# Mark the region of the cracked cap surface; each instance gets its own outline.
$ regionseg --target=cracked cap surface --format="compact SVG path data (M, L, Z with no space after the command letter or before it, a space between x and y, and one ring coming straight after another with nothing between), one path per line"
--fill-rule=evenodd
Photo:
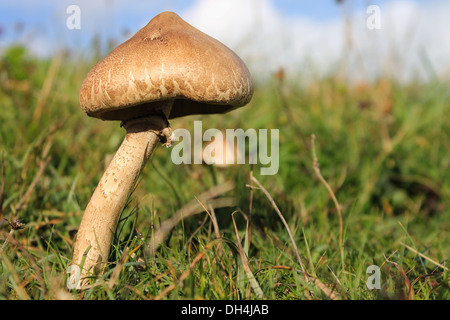
M131 38L117 47L91 69L82 84L80 92L80 106L90 116L106 120L121 120L153 113L155 106L154 102L175 99L169 118L179 117L194 114L223 113L245 105L251 100L253 89L251 76L245 64L234 52L218 41L190 25L173 12L163 12L155 17Z

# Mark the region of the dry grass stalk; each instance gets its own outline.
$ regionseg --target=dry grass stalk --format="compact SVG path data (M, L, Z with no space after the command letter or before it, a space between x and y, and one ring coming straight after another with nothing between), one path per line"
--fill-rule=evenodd
M29 296L24 288L23 282L20 278L16 271L14 266L11 262L7 256L3 251L4 250L0 250L0 256L2 260L2 261L8 270L10 274L12 281L14 285L13 288L17 293L17 294L21 300L30 300Z
M9 224L11 228L11 229L6 238L1 248L0 247L0 251L3 251L15 231L18 230L23 229L25 226L25 224L24 224L19 220L15 218L13 219L7 220L5 219Z
M312 147L313 159L313 168L316 174L319 179L324 185L328 191L334 203L339 219L339 246L342 253L343 231L343 220L341 211L339 203L332 189L325 179L323 177L320 171L320 169L318 159L316 155L315 148L315 135L313 134L311 138Z
M295 241L288 225L282 214L278 208L275 202L267 191L253 175L252 179L263 192L266 196L279 216L287 231L291 240L293 246L300 266L306 282L309 283L303 263L298 251Z
M448 268L434 260L426 256L409 246L401 242L399 243L411 251L415 253L421 257L429 261L443 269L447 271L449 271L449 268Z
M48 71L47 75L44 80L42 88L38 97L38 101L32 118L32 123L39 123L43 109L46 103L52 88L55 78L57 71L58 71L62 61L62 54L56 54L53 59Z
M236 242L239 250L239 253L243 267L251 286L257 297L257 298L261 299L265 298L261 288L260 287L253 274L249 265L243 249L241 244L241 240L239 236L238 230L235 222L234 215L236 211L232 213L232 219L234 227L237 240Z
M339 298L330 289L317 278L307 273L305 269L301 258L298 251L295 241L287 223L272 197L270 195L267 191L254 176L252 179L257 185L264 193L269 200L282 221L288 233L292 243L294 247L295 252L301 268L301 272L303 275L305 280L308 284L312 282L314 284L324 293L332 300L336 300ZM308 297L310 297L309 292L306 292Z
M385 256L385 261L395 266L396 268L400 273L403 279L405 285L407 289L408 298L409 300L413 300L414 298L414 291L410 281L402 267L397 263L389 260Z
M214 187L207 191L203 193L197 198L186 205L180 209L170 218L162 222L159 229L155 232L150 242L152 245L152 252L155 252L161 244L166 236L171 232L171 230L183 220L196 214L203 212L204 208L198 203L210 201L218 196L223 194L235 188L233 184L229 182L222 185ZM230 203L226 202L221 205L229 205Z
M124 264L128 259L129 253L129 249L130 248L126 247L119 261L113 271L110 278L107 282L107 285L110 290L113 288L122 270L122 268Z
M43 174L47 166L51 159L51 157L47 157L46 159L41 161L38 172L22 198L21 198L19 202L15 207L15 211L16 213L22 209L35 187L40 178Z
M250 188L249 200L248 219L248 247L250 247L251 241L252 221L251 219L252 215L253 195L253 179L252 181L253 175L253 164L251 164L250 167L250 184L249 188Z

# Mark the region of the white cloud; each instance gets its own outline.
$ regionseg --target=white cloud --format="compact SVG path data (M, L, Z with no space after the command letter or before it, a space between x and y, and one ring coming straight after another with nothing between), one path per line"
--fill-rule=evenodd
M381 29L369 30L365 24L370 13L358 12L349 18L350 32L346 33L342 17L327 21L315 21L299 15L286 17L268 0L198 0L191 8L182 13L182 17L194 26L220 40L238 53L245 60L252 72L258 76L263 76L281 67L293 74L314 74L323 75L334 70L343 63L347 66L347 71L352 78L364 77L375 77L381 74L390 74L401 80L408 80L415 76L426 78L430 76L423 56L427 56L437 73L442 76L449 72L450 39L446 34L450 28L450 20L447 13L450 12L450 2L428 2L422 6L410 1L391 1L380 7ZM351 47L347 46L350 38Z
M292 43L292 39L296 36L290 27L297 28L291 21L285 19L271 2L264 0L249 0L245 1L235 0L198 0L196 4L180 15L191 24L227 45L241 56L254 72L260 71L264 74L282 66L288 66L292 59L292 44L298 45L302 39L298 38Z

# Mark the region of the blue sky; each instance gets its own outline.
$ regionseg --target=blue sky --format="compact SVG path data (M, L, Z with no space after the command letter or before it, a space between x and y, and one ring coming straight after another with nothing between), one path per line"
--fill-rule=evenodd
M45 0L41 1L31 0L1 0L0 5L0 45L4 45L23 36L17 29L30 33L46 33L49 38L55 41L61 41L68 35L62 30L57 31L64 28L64 20L67 16L65 9L71 4L80 5L82 16L82 22L89 22L88 27L78 30L78 39L87 39L106 26L108 30L103 33L110 37L121 37L124 30L136 31L146 21L158 13L167 10L178 12L182 12L193 6L197 0L166 0L138 1L116 0L92 0L88 1L76 0ZM340 17L342 12L342 6L337 5L337 0L271 0L272 5L287 17L303 16L312 20L323 21ZM345 0L348 4L348 8L356 10L362 10L369 4L382 5L390 1L382 0ZM103 25L94 21L101 11L103 15L101 19ZM417 3L426 2L423 0L409 0ZM107 16L114 21L105 22Z
M325 72L341 59L346 40L343 30L343 12L351 15L353 43L369 72L379 70L389 64L397 68L400 63L408 73L411 67L421 68L416 52L424 49L437 70L447 70L445 64L450 54L450 40L447 34L450 29L450 0L344 0L344 5L338 5L336 0L155 0L148 1L139 0L0 0L0 51L12 43L17 42L27 45L32 53L43 56L49 56L56 50L67 47L73 52L84 54L91 50L91 39L97 35L104 46L112 39L119 43L125 40L146 24L154 15L167 10L174 11L191 24L221 41L241 55L251 68L272 72L280 67L303 67L306 60L318 66L315 71ZM365 25L366 8L373 4L380 6L383 27L380 31L368 31ZM78 5L81 12L81 30L69 30L66 25L68 5Z
M42 1L30 0L7 1L3 0L0 4L0 26L2 33L3 40L12 41L18 34L16 31L18 25L23 26L24 30L30 32L35 31L52 33L52 29L56 28L61 25L63 21L64 9L71 4L76 4L80 6L82 13L86 3L85 1L46 0ZM122 7L119 4L129 2L125 0L100 0L91 0L98 2L98 11L103 11L105 15L109 15L115 19L114 32L119 33L120 30L127 29L135 29L139 23L144 20L148 20L155 15L160 12L168 10L177 12L181 12L192 6L196 0L163 0L149 1L144 5ZM333 18L339 15L339 9L334 0L318 1L311 0L307 1L297 0L275 0L271 3L287 16L298 15L303 15L315 19L321 20ZM94 30L86 30L86 36L94 32ZM90 5L89 10L93 10Z

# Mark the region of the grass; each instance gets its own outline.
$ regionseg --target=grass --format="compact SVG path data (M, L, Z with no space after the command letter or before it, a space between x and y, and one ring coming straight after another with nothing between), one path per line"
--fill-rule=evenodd
M334 75L300 86L298 80L275 77L257 85L253 99L248 106L222 116L215 115L172 120L173 128L193 129L193 120L203 120L203 128L280 129L280 161L278 174L266 177L259 174L260 165L239 165L224 169L202 165L173 165L169 150L159 147L143 172L117 227L108 266L98 282L86 291L68 290L66 283L75 235L85 207L108 162L125 136L118 123L102 122L85 116L78 105L78 90L85 75L96 60L84 59L76 61L65 55L58 55L49 60L36 60L20 47L10 47L0 59L0 88L0 243L2 247L0 269L0 299L268 299L287 300L310 299L395 299L446 300L450 298L448 265L449 249L450 193L450 120L447 116L450 98L447 82L436 80L426 83L400 84L389 78L351 85ZM367 271L374 264L380 271L380 289L370 290L367 285L370 275ZM13 230L6 220L20 219L24 229Z

